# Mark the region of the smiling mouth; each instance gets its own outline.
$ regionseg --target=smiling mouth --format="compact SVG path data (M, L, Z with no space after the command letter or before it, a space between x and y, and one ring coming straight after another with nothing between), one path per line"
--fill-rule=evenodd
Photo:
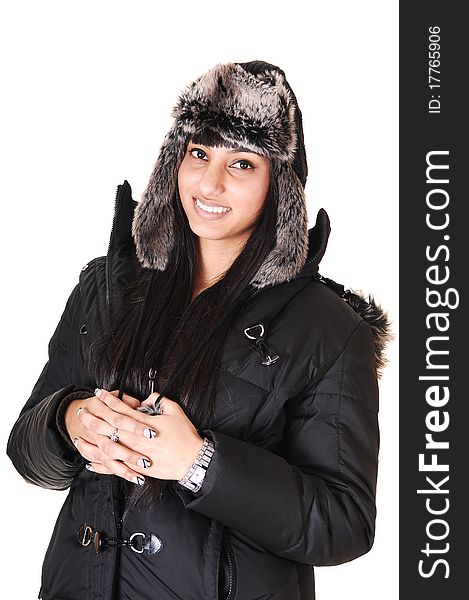
M221 215L231 211L231 208L219 206L210 206L204 203L197 198L193 197L194 202L197 208L204 213L208 215Z

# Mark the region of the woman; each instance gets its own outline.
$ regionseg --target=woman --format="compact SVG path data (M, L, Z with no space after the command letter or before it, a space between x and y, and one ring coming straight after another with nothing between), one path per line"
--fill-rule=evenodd
M354 559L370 549L374 536L378 436L378 377L388 326L386 316L377 306L318 274L318 265L324 253L330 229L327 214L321 208L314 227L308 231L304 189L307 173L300 108L281 68L259 61L216 65L184 89L173 112L174 123L164 141L148 185L138 206L132 199L128 181L118 187L113 226L107 256L95 258L84 267L49 345L49 359L9 437L8 454L26 481L51 489L71 489L59 516L44 561L40 597L46 600L88 598L115 599L249 599L304 600L314 598L313 565L333 565Z

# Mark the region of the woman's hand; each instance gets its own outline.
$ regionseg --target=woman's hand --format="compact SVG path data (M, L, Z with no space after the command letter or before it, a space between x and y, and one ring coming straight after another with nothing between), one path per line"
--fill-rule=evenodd
M193 462L203 444L203 439L199 436L195 427L178 404L165 397L160 400L161 415L151 416L136 410L140 404L137 399L124 394L123 402L116 397L118 393L99 390L98 395L83 401L74 401L68 412L83 407L76 416L82 428L80 431L75 430L74 437L78 438L76 445L82 455L91 462L90 470L104 474L115 474L136 483L144 483L143 475L165 479L179 480L183 477ZM160 394L154 392L142 404L151 405ZM117 427L118 442L113 442L109 437ZM73 436L73 423L69 432Z
M136 451L141 452L149 457L152 464L146 468L139 465L133 468L142 474L161 479L170 480L179 480L184 476L196 457L203 444L203 438L198 434L196 429L179 404L163 396L159 403L161 414L151 416L136 410L121 401L112 393L102 390L99 398L108 408L125 417L130 417L135 419L146 428L147 432L154 432L155 435L141 437L125 429L121 432L119 428L119 442ZM159 392L154 392L141 404L151 406L159 396Z
M89 470L96 471L93 465L100 465L100 472L117 475L135 483L140 483L141 474L132 468L149 464L149 458L122 445L112 441L110 436L117 426L113 424L116 420L112 412L104 406L97 396L86 399L72 401L67 408L64 418L68 434L82 456L89 461L86 466ZM121 421L121 426L132 427L138 435L151 435L142 424L128 418L126 422ZM140 405L138 400L124 393L123 400L119 401L134 409ZM113 395L117 396L119 391L112 391Z

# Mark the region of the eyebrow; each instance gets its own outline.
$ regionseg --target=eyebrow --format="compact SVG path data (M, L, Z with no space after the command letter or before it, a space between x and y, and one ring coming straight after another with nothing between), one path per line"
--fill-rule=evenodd
M262 155L248 148L240 146L241 147L233 148L229 148L228 151L230 154L234 154L240 152L244 152L252 154L255 154L256 156L260 156ZM190 143L195 146L199 145L204 146L208 148L210 148L211 147L204 144L198 144L194 142L191 141Z
M229 148L229 153L232 154L234 154L238 152L245 152L253 154L258 154L251 149L243 147L238 147L240 148L230 149Z

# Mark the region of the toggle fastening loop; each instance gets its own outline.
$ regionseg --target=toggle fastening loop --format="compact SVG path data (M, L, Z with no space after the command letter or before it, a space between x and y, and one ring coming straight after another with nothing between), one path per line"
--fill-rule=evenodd
M163 546L162 540L154 533L147 534L140 532L136 532L130 535L129 539L124 539L113 537L105 537L102 532L93 529L91 525L84 523L80 527L77 533L77 539L81 546L88 547L92 542L97 555L105 548L110 547L128 547L134 552L138 554L146 554L153 555L160 551Z

